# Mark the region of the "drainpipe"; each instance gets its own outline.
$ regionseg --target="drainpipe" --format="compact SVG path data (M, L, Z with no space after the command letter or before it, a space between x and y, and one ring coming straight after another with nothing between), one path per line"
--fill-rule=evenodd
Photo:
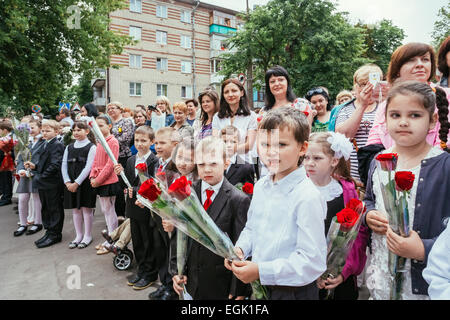
M192 12L192 90L193 96L191 97L195 98L196 96L196 74L195 76L196 70L196 65L195 44L196 44L195 37L195 13L197 9L200 4L200 1L196 0L195 5Z

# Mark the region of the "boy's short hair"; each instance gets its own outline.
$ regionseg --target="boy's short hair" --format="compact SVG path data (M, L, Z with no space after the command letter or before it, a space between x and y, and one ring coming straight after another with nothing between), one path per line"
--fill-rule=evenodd
M297 110L291 107L280 107L267 113L261 121L259 125L258 130L267 130L269 131L277 129L288 128L293 131L295 139L298 143L303 143L308 140L310 133L310 127L308 123L307 119L304 113Z
M174 136L175 132L176 134L176 129L172 127L164 127L159 129L156 131L155 138L157 135L161 135L170 134L171 140L172 141L179 141L178 136Z
M240 137L240 133L239 130L235 127L231 125L229 125L221 129L220 133L220 137L223 137L225 135L230 135L237 136L239 141Z
M46 119L42 121L42 127L50 127L57 132L58 132L60 127L60 123L55 120L51 119Z
M40 129L42 125L42 121L40 119L36 118L32 118L29 122L29 124L34 124L32 123L36 124Z
M188 111L187 106L184 102L176 102L172 107L174 113L177 109L179 110L185 114L187 114Z
M155 138L155 134L153 128L152 128L148 126L145 125L138 127L135 132L135 136L136 134L140 134L147 135L150 140L153 141Z
M198 108L198 101L194 98L195 99L190 99L185 102L186 106L187 105L192 102L196 108L197 106Z
M5 130L5 128L8 132L12 132L13 131L13 127L11 121L7 120L4 120L0 122L0 130Z
M197 163L197 157L200 152L202 156L203 155L206 154L219 152L223 154L223 159L227 158L226 150L226 146L224 142L220 138L211 136L209 136L199 141L195 149L196 161Z

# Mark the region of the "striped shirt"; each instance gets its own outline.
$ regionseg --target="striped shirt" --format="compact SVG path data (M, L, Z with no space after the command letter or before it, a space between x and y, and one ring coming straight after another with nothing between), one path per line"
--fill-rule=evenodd
M372 112L365 112L363 116L358 130L354 138L353 142L355 141L358 148L364 147L366 144L371 127L372 128L375 118L378 105ZM339 112L336 122L336 126L343 123L348 120L356 109L354 103L351 103L342 108ZM354 147L353 153L352 151L350 158L351 168L351 176L359 182L360 182L360 178L358 170L358 164L357 153Z

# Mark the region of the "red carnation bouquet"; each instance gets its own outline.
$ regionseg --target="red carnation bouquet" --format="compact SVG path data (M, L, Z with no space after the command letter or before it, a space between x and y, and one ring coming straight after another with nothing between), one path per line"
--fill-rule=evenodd
M12 157L12 151L16 143L15 142L12 137L5 137L0 140L0 148L4 153L4 157L0 165L0 172L10 171L14 171L15 166L14 165L14 160Z
M236 188L245 193L251 197L252 197L254 188L254 185L251 183L247 182L244 184L240 183L236 184Z
M327 236L327 269L321 277L322 279L335 278L342 273L348 255L358 234L362 221L361 217L365 211L365 206L362 201L355 199L351 199L343 210L340 211L332 220ZM334 290L328 290L327 299L332 297Z
M148 169L146 163L141 163L137 165L135 167L138 172L138 175L140 179L141 183L141 184L145 182L148 178L147 175L147 171Z
M394 232L403 237L408 237L410 229L409 226L409 220L408 201L410 197L410 191L413 186L415 178L414 173L407 171L396 171L397 167L398 155L394 153L381 154L376 157L377 163L377 169L381 192L386 213L387 213L390 227ZM406 258L398 256L389 251L389 269L392 277L391 300L397 300L401 299L401 295L403 280L403 275L406 270Z

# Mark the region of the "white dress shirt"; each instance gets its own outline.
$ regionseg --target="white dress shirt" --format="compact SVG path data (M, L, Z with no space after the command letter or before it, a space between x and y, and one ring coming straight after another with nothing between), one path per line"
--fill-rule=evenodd
M94 145L90 148L87 159L86 165L80 174L75 180L74 182L81 185L84 180L89 176L93 163L95 156L96 150L96 146ZM65 149L62 162L61 170L64 182L64 183L71 182L68 172L67 160L68 154L68 145ZM79 149L84 147L91 142L87 138L81 141L76 140L73 147Z
M143 157L139 157L139 153L136 154L135 165L135 176L139 175L138 174L138 170L136 168L137 165L142 163L146 163L146 162L148 158L152 152L149 150L147 154L146 153Z
M201 200L202 204L204 204L207 198L207 195L206 190L208 190L209 189L214 191L214 192L211 197L211 201L212 203L219 192L224 180L222 177L222 180L218 183L216 185L212 186L207 183L203 181L201 183L201 194L202 198Z
M429 295L432 300L450 300L450 223L447 223L447 227L436 240L429 254L426 268L423 270L422 275L429 285L428 292Z
M301 167L282 179L274 183L271 175L266 176L255 183L253 198L248 213L247 223L235 246L242 248L245 257L252 256L252 261L258 264L261 285L296 286L305 286L316 280L326 269L327 244L324 229L324 222L327 211L327 204L311 180L307 178L305 168Z

